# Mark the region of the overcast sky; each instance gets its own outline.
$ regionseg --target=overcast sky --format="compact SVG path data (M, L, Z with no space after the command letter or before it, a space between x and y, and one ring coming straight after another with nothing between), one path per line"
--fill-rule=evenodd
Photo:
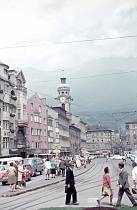
M109 40L89 42L69 43L59 43L77 40L95 39L107 37L116 37L130 35L137 35L137 0L59 0L0 0L0 25L1 29L0 36L0 48L5 48L0 50L0 59L11 67L19 70L22 69L26 78L29 95L37 91L42 97L46 97L49 104L55 103L54 98L57 94L56 90L59 83L59 79L61 75L61 70L64 69L69 83L71 87L71 94L74 99L73 106L73 112L77 111L116 110L122 109L127 110L132 110L137 108L137 38L132 38ZM6 48L14 46L30 45L31 44L42 44L39 46L16 48Z

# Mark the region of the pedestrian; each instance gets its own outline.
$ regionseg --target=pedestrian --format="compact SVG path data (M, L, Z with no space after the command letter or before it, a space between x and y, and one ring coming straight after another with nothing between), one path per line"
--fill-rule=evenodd
M56 162L53 158L51 161L51 172L52 178L55 178L57 166Z
M109 157L107 154L106 159L106 163L108 161Z
M24 171L23 166L23 161L20 161L18 167L18 184L19 188L23 188L23 175Z
M76 167L79 169L81 166L81 161L78 157L76 160Z
M100 205L102 200L107 196L111 197L110 198L110 205L114 205L112 204L113 194L111 184L111 179L109 173L109 168L107 167L104 168L103 183L102 190L102 194L101 198L97 200L99 207Z
M66 199L65 204L68 205L69 205L71 200L71 195L72 197L72 201L73 203L71 204L78 205L77 200L77 194L75 186L74 173L73 175L74 163L72 162L70 162L66 172L66 182L65 180L66 187L65 185Z
M17 189L18 179L18 163L19 165L18 161L15 161L13 164L14 168L15 166L16 171L15 176L16 176L16 180L15 189Z
M47 161L46 159L44 166L45 164L45 169L44 169L46 177L46 180L49 180L51 167L51 164L48 158L47 157Z
M65 169L66 167L65 160L61 159L60 165L59 165L62 175L63 178L65 175Z
M133 169L132 170L132 175L133 185L132 192L135 194L137 194L137 163L135 162L133 162L132 165Z
M121 206L121 202L124 192L125 192L128 197L133 205L133 206L137 206L137 204L131 193L129 188L128 175L127 171L124 168L124 163L122 162L119 163L119 168L120 170L118 183L119 187L118 198L116 205L116 207L120 207Z
M13 164L13 161L12 163L11 161L10 166L8 169L8 183L10 184L10 188L12 192L15 192L16 183L17 181L16 174L17 172Z

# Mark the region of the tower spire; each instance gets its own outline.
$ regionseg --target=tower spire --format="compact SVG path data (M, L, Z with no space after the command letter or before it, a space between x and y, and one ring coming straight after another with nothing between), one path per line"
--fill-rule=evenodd
M68 85L66 80L67 80L65 75L64 74L64 69L61 70L61 71L63 75L61 75L60 79L61 83L58 87L57 92L58 90L58 97L56 99L59 107L61 107L67 111L68 112L70 112L70 108L72 100L73 100L70 95L70 86Z

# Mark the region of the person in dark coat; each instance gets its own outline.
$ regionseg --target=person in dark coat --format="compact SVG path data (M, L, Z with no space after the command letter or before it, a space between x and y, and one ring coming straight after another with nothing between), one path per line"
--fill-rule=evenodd
M130 188L128 180L128 174L126 170L124 168L124 164L122 161L120 164L119 162L119 167L121 171L120 170L118 183L119 187L118 198L117 202L116 207L120 207L121 206L121 202L124 192L125 192L128 197L133 205L133 206L137 206L137 204L130 191L129 186Z
M78 205L77 200L77 194L75 186L74 173L73 175L74 163L72 162L70 162L66 171L66 183L65 181L66 187L65 185L66 193L66 200L65 204L68 205L70 204L71 197L72 195L72 201L73 203L71 204L75 205Z

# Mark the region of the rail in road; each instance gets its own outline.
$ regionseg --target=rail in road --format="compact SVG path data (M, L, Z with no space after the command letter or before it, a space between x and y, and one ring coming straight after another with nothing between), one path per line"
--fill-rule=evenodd
M42 207L46 207L48 205L52 206L52 203L54 207L55 206L57 202L61 204L63 202L64 198L64 184L65 183L61 182L57 184L43 189L22 195L21 195L16 198L15 197L11 198L1 198L0 201L1 202L0 209L7 210L27 210L34 209L34 210ZM102 160L100 160L98 159L94 160L91 168L86 173L76 177L76 185L78 194L84 193L86 195L90 191L93 193L97 188L101 189L102 181L102 174L103 170L107 163L106 164L106 159ZM110 161L109 165L110 165L111 169L114 172L111 178L113 183L117 182L117 177L118 173L117 168L117 163L114 162L116 161Z
M36 179L31 182L28 183L27 187L24 188L16 192L9 192L9 190L4 192L4 193L1 194L1 197L11 197L15 196L29 192L36 190L37 190L53 185L57 184L61 182L65 181L65 178L60 176L58 177L55 178L57 179L48 180L47 179L45 183L45 178L43 177L37 181ZM75 170L76 174L75 177L81 176L82 175L88 173L88 172L94 165L94 163L91 164L86 166L88 167L86 168L82 168Z

